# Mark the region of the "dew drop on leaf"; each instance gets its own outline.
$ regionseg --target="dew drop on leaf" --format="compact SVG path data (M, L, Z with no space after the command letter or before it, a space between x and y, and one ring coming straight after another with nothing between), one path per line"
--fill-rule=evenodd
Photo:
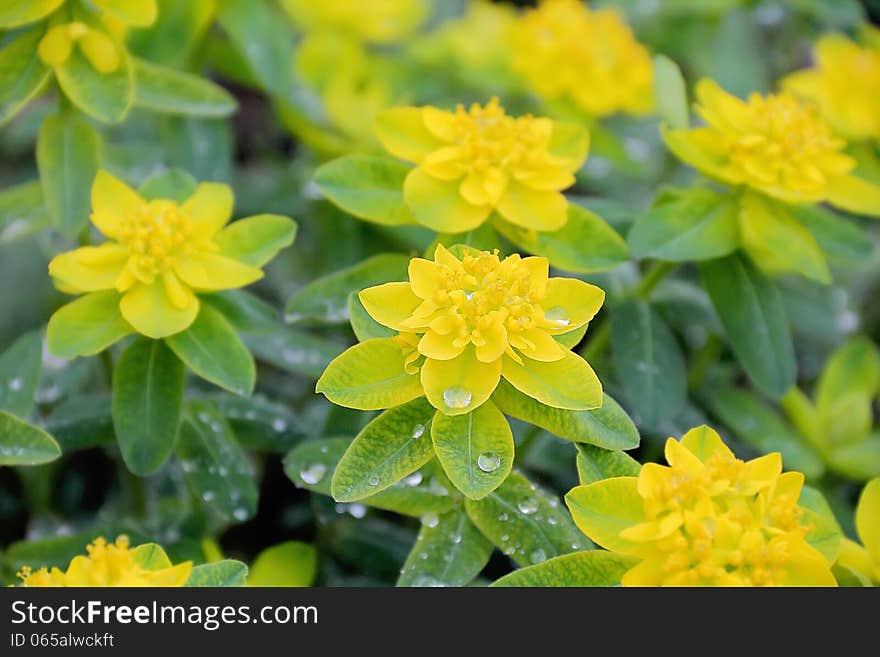
M413 430L412 434L412 438L416 439L420 437L424 434L425 430L425 426L421 424L416 424Z
M560 306L555 306L544 312L544 316L545 320L559 327L567 327L571 323L568 315L564 308Z
M431 512L425 514L421 517L421 521L423 525L427 527L432 528L437 526L439 522L438 514Z
M379 482L379 477L374 475L369 477L367 482L369 486L373 487L378 486Z
M530 560L532 564L538 564L546 561L547 557L546 552L540 548L533 551L530 555Z
M528 515L535 513L538 509L537 503L533 499L528 499L520 501L517 505L517 507L521 513Z
M501 464L501 459L499 455L494 452L488 451L490 452L484 452L479 455L477 459L477 466L484 472L489 473L493 472L499 468Z
M321 463L316 463L300 472L300 478L307 484L313 485L319 483L323 478L326 472L326 466Z

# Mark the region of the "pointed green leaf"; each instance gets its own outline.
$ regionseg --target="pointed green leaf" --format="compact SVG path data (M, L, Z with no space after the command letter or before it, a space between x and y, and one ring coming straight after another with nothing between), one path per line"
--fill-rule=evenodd
M184 365L162 341L141 338L129 345L117 361L113 375L113 422L123 459L129 470L140 476L150 475L161 467L172 453L179 428L185 381Z
M412 213L404 201L403 194L404 179L413 168L390 157L353 154L333 160L319 167L314 174L313 181L328 200L341 209L361 219L388 226L414 224Z
M494 546L471 522L462 507L457 507L442 515L430 514L423 517L419 535L401 571L397 587L467 586L486 565Z
M473 523L505 554L521 565L537 564L554 557L574 551L586 549L593 546L574 525L557 498L531 482L518 472L513 472L499 488L480 500L466 500L466 511Z
M37 465L53 461L61 455L61 451L55 440L42 429L22 421L5 411L0 410L0 466L4 465L8 466Z
M308 544L296 541L288 541L262 550L257 556L251 566L247 579L247 586L276 587L306 587L312 585L315 579L317 564L317 553L314 547Z
M9 29L37 21L48 15L62 4L65 0L5 0L0 8L0 29Z
M194 372L202 378L236 394L248 395L252 392L255 382L256 372L253 358L232 327L220 313L209 306L203 305L194 323L185 331L166 338L166 342L180 359Z
M135 58L133 62L133 72L135 80L135 92L134 101L137 106L163 113L192 116L222 118L234 113L237 107L236 99L223 88L203 78Z
M37 144L37 160L45 205L62 235L69 239L73 238L88 224L91 204L90 191L100 164L100 137L89 124L74 114L47 116L40 129Z
M81 111L100 122L113 124L121 122L127 115L133 103L134 97L134 79L130 59L123 49L119 67L116 71L106 74L99 73L82 53L79 48L73 48L69 57L62 65L54 69L57 80L63 92Z
M397 331L384 326L375 321L367 312L359 298L358 292L351 292L348 298L348 314L352 329L355 335L360 342L364 342L370 339L383 338L389 338L397 335Z
M232 325L238 332L257 332L263 330L273 330L278 324L277 312L275 308L258 297L244 290L226 290L215 294L200 295L201 301L209 304L219 311Z
M611 316L611 340L612 354L615 370L622 385L624 395L639 424L651 427L658 427L676 416L683 407L686 399L686 377L685 362L674 336L659 314L655 312L647 302L635 300L618 305Z
M733 350L749 377L757 387L773 398L780 398L795 383L796 365L791 333L779 293L774 284L741 256L735 254L726 258L703 263L700 268L704 284L724 327Z
M123 319L119 310L119 293L113 290L86 294L67 304L55 312L49 320L47 330L47 343L49 351L57 357L69 359L79 356L87 356L99 353L133 331L132 327Z
M9 187L0 192L0 246L25 238L35 233L48 228L52 222L45 207L40 181L33 181Z
M262 267L270 261L283 249L293 244L297 230L297 225L292 219L279 215L263 214L237 220L218 233L214 239L222 254L254 267Z
M638 559L615 553L601 550L592 550L572 553L553 558L545 562L519 569L493 582L492 587L610 587L619 586L623 575L631 568L638 563Z
M555 408L542 404L518 391L511 385L502 379L492 396L492 400L505 414L538 426L564 439L580 443L590 443L606 449L631 449L639 445L639 433L633 422L622 408L607 393L603 393L603 406L593 411L573 411Z
M247 398L225 393L216 393L203 397L213 404L229 423L240 444L248 450L273 453L285 453L303 438L303 432L309 430L299 418L285 405L257 396Z
M830 468L852 479L863 481L880 476L880 432L876 431L860 442L831 449L827 454L828 463Z
M245 586L248 572L247 566L241 562L229 559L212 563L200 565L193 568L190 576L185 585L189 587L240 587Z
M46 430L54 437L64 451L72 451L113 444L116 438L112 420L111 395L107 394L99 395L82 395L73 397L55 407L46 422Z
M160 570L171 567L172 563L162 547L155 543L144 543L132 549L132 555L134 562L147 571Z
M333 475L331 486L332 495L338 501L346 502L358 500L385 489L421 467L433 457L434 449L430 437L434 408L423 398L383 412L368 424L353 441L340 461Z
M33 406L35 393L39 382L42 359L42 341L39 333L31 332L22 336L0 355L0 409L5 410L16 416L23 418L29 414Z
M431 436L438 459L452 482L469 499L481 499L499 486L511 472L514 456L514 443L512 433L506 418L491 401L487 401L468 414L449 416L436 412L431 429Z
M674 61L663 55L655 55L654 60L654 95L657 103L659 116L673 129L685 129L690 125L686 85L681 70Z
M851 267L868 264L874 255L876 247L859 225L852 222L817 204L804 204L790 207L791 213L814 237L822 251L832 260Z
M37 47L45 32L43 27L39 26L21 33L6 41L0 50L0 127L11 119L44 88L51 74L37 54Z
M593 482L612 477L631 476L638 476L641 466L637 461L624 452L620 451L603 449L592 445L582 443L577 445L578 452L576 462L579 480L582 486Z

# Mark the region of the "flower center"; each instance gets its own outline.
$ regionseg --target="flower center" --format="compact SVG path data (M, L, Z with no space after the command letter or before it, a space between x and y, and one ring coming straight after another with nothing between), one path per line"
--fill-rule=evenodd
M168 270L173 264L175 256L187 253L191 250L190 242L193 232L189 219L175 202L166 200L157 200L143 205L137 215L123 221L120 242L128 246L138 268L145 276L154 277Z

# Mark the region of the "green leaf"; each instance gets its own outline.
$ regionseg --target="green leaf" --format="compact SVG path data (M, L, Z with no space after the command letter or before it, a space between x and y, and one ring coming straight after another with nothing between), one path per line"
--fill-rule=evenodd
M522 250L537 255L548 257L552 265L564 270L582 273L590 273L604 271L614 268L629 260L629 252L625 240L599 216L588 210L573 203L569 203L568 220L563 228L554 232L538 232L513 225L497 217L494 224L498 231Z
M869 432L873 424L872 402L880 387L880 356L876 347L866 337L858 336L851 339L835 351L828 361L819 379L816 390L816 405L824 432L823 439L827 445L836 445L857 442Z
M307 428L301 424L300 419L284 405L258 396L246 398L224 393L217 393L205 396L228 421L240 444L246 449L272 453L285 453L302 439L302 431Z
M112 541L121 534L127 534L135 545L149 540L137 531L132 531L132 527L114 523L110 524L102 522L83 531L71 535L19 541L9 546L4 555L4 566L15 572L26 566L36 569L55 566L66 569L73 558L86 553L85 547L98 536L103 536Z
M537 564L554 557L574 551L586 549L593 546L574 525L557 498L532 483L518 472L512 472L502 485L481 500L465 500L466 511L472 521L503 553L522 565Z
M0 192L0 246L25 238L49 227L51 221L44 204L41 185L39 180L9 187Z
M256 371L253 358L228 321L217 311L205 304L201 309L195 321L187 330L166 338L166 342L174 352L191 370L204 379L236 394L249 395L252 391L255 383Z
M739 247L738 204L729 194L722 194L707 188L696 187L684 190L667 190L660 194L653 206L639 217L628 234L628 242L633 254L639 258L650 258L673 262L683 262L710 259L727 255Z
M189 404L181 427L176 451L181 463L185 480L193 494L227 521L244 522L253 516L257 509L258 490L253 467L221 414L209 402L194 402Z
M476 409L464 415L449 416L436 412L431 429L431 436L438 459L452 482L469 499L481 499L501 485L512 469L514 457L514 443L512 433L505 417L491 401L486 401Z
M292 219L279 215L263 214L240 219L227 226L215 236L215 241L224 255L255 267L262 267L270 261L283 249L293 244L297 230L297 225Z
M429 514L422 518L422 526L417 539L401 570L397 587L465 586L473 580L487 564L494 546L471 522L461 506L441 515Z
M130 58L122 49L119 68L111 73L103 74L96 71L78 48L73 48L69 57L62 65L54 69L56 78L64 93L82 112L101 122L114 124L122 121L127 115L133 103L134 97L134 78Z
M836 561L843 534L833 512L821 492L809 486L804 486L797 504L806 510L802 522L813 527L806 537L806 542L818 550L832 563Z
M323 394L331 401L338 405L363 410L378 410L395 407L424 395L418 373L410 374L405 371L406 353L395 338L381 338L366 341L352 346L331 362L316 384L315 391Z
M431 513L445 513L456 503L456 496L451 494L454 489L436 460L431 460L425 465L384 490L359 500L362 504L409 516L419 517ZM351 442L345 438L331 438L305 442L291 451L284 460L285 473L297 487L330 496L331 476Z
M131 472L143 477L156 472L167 460L172 453L179 429L184 390L185 372L184 365L162 341L141 338L129 345L117 361L113 375L113 421L123 460Z
M611 342L613 363L625 396L639 423L651 427L657 427L669 421L679 413L685 404L687 387L685 362L674 336L659 314L654 311L648 303L640 300L631 300L617 306L611 316Z
M564 439L580 443L588 443L607 449L620 450L631 449L639 445L639 433L632 421L625 412L609 394L603 394L603 406L593 411L575 411L560 409L544 405L516 390L513 386L502 379L492 396L492 401L506 414L544 429Z
M593 482L612 477L631 476L638 476L641 468L641 464L623 451L609 450L586 444L577 444L577 453L576 463L580 485L586 485Z
M244 290L236 289L212 294L200 295L200 300L209 304L221 313L230 323L236 331L245 332L254 332L264 330L271 330L278 326L276 309L258 297Z
M654 93L660 117L673 129L685 129L690 125L686 85L681 70L674 61L663 55L655 55L654 60Z
M497 587L609 587L619 586L622 576L637 563L638 559L616 553L599 550L577 552L556 557L545 562L516 570L493 582L490 586Z
M138 189L139 193L145 200L168 199L183 203L195 192L198 186L198 181L188 172L178 168L172 168L149 177Z
M398 332L376 322L367 312L360 300L357 292L351 292L348 298L348 314L352 329L355 335L360 342L364 342L370 339L383 338L389 338L395 336Z
M70 359L79 356L87 356L99 353L133 331L132 327L123 319L119 311L119 293L113 290L86 294L67 304L55 312L49 320L47 330L47 344L50 352L60 358Z
M39 382L42 359L42 340L38 332L30 332L23 335L0 355L0 409L5 410L16 416L23 418L27 416L33 407L35 393Z
M835 262L852 267L868 264L874 256L875 250L874 244L858 225L817 204L803 204L790 207L790 211L795 217L813 236L824 253Z
M0 51L0 127L8 122L31 100L44 88L51 74L37 54L37 47L45 32L43 25L23 32L8 41Z
M258 554L251 566L247 579L247 586L270 587L306 587L312 585L315 579L317 564L317 552L312 545L296 541L288 541L265 549Z
M138 106L154 111L171 114L203 117L222 118L228 116L236 111L237 103L234 97L223 88L203 78L135 58L133 62L133 72L135 80L135 88L134 103Z
M74 114L62 114L46 117L40 129L37 144L37 160L45 204L55 224L66 239L73 239L88 223L91 204L90 193L93 182L99 168L101 141L99 136L89 124Z
M332 495L337 501L346 502L358 500L382 490L399 481L428 462L434 456L434 449L430 437L434 408L423 398L383 412L366 426L353 441L340 461L333 475L331 486Z
M313 180L327 199L341 209L361 219L388 226L402 225L415 223L412 214L403 197L403 183L412 167L388 157L354 154L344 156L326 163L316 170Z
M828 452L827 457L830 468L852 479L863 481L880 476L880 432L875 431L870 436L858 443L835 448Z
M27 423L0 409L0 466L4 465L8 466L37 465L53 461L61 455L60 447L52 437L40 428Z
M796 365L791 334L779 292L772 282L741 256L736 254L726 258L703 263L700 268L704 285L724 327L733 350L752 382L762 391L773 398L780 398L795 383Z
M169 165L186 170L199 180L229 181L232 175L231 171L234 146L230 121L219 119L209 119L181 116L168 116L162 123L162 132L161 137L164 159Z
M293 39L288 22L278 8L269 3L255 3L250 0L224 0L216 17L221 26L227 33L238 51L242 55L259 85L271 93L285 98L290 88L290 70L293 54Z
M116 440L111 411L111 396L102 394L73 397L54 408L46 423L46 430L54 437L64 451L69 451L85 449L112 444Z
M65 0L4 0L3 5L0 9L0 29L8 29L34 22L48 15L62 4Z
M349 320L348 301L350 295L369 287L393 281L403 281L407 279L407 270L410 259L406 256L395 254L381 254L371 257L355 265L316 279L301 288L289 299L285 311L285 320L290 323L312 320L330 323L343 323Z
M242 336L247 346L257 358L283 370L315 379L319 378L330 363L344 348L327 340L278 324L272 331L263 330L247 333Z
M160 570L171 567L172 563L162 547L155 543L145 543L135 547L132 551L132 555L134 562L142 568L149 571Z
M771 408L757 396L748 391L718 386L714 386L702 396L707 405L718 418L733 431L737 438L755 448L762 454L779 451L782 455L785 468L803 472L807 478L813 479L821 476L824 470L824 465L819 455Z
M229 559L212 563L200 565L193 568L190 576L185 585L189 587L240 587L245 586L248 572L247 566L241 562Z

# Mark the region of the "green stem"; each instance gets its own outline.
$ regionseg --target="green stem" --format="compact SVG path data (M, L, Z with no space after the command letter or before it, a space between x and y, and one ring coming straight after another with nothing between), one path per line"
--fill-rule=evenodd
M697 390L703 382L706 374L711 366L716 362L721 353L723 342L717 335L711 334L707 339L704 345L696 353L688 375L688 390L693 391Z
M132 515L136 520L140 520L144 519L147 513L147 493L144 479L130 472L120 458L119 467L119 472L122 483L125 490L129 508Z

